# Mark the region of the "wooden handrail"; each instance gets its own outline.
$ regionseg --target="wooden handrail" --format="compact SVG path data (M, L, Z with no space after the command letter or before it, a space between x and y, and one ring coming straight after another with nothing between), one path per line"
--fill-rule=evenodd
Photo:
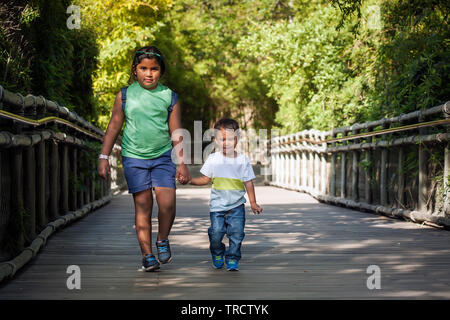
M77 212L82 210L84 215L87 207L92 209L108 202L113 194L126 185L122 169L118 164L120 157L120 137L114 147L110 157L111 174L106 181L100 178L97 172L98 156L104 136L104 132L65 107L43 97L30 95L24 97L20 94L10 92L0 87L0 203L0 216L0 262L11 259L29 246L33 247L38 234L44 232L48 226L64 217L80 216ZM20 257L30 257L23 251ZM6 267L13 275L16 270Z
M390 118L334 129L330 131L307 130L288 135L272 137L269 143L271 162L272 176L268 184L309 193L321 201L368 210L397 217L402 217L447 228L450 227L449 180L450 155L449 150L450 100L446 103L426 110L422 110ZM443 167L443 176L430 178L430 153L436 154L445 160L438 165ZM415 168L411 176L406 176L403 169L407 152L418 154L411 159ZM416 195L408 194L409 200L404 196L407 188ZM437 180L441 181L440 192L436 192ZM358 192L362 185L365 192ZM407 121L416 123L404 124ZM267 166L265 171L271 171ZM380 130L373 130L380 126ZM434 189L430 191L432 185Z

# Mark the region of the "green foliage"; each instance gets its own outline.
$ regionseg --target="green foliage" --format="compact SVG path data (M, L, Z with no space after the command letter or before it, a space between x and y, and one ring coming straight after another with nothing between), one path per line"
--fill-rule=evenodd
M311 128L324 130L431 107L446 102L450 94L449 63L450 59L448 18L450 5L444 0L319 0L313 1L301 0L283 1L267 0L219 1L187 0L175 1L165 0L119 1L77 0L73 3L81 7L81 30L68 30L66 26L68 0L51 1L47 0L19 1L19 6L0 7L1 24L0 35L0 76L7 74L6 87L41 94L67 106L106 130L115 97L121 87L127 85L134 51L140 47L153 44L162 49L168 69L161 81L180 94L182 105L183 126L192 130L193 120L204 120L204 126L210 126L218 117L229 116L238 119L243 128L280 128L283 134ZM20 39L23 34L28 43L27 50L22 51ZM14 13L12 20L8 20L4 9Z
M42 95L67 107L88 120L93 121L97 116L92 88L92 74L97 67L96 57L98 53L94 36L88 28L68 30L66 22L69 16L66 11L71 2L70 0L40 0L18 1L10 0L6 5L0 5L1 26L0 33L0 63L1 85L12 91L27 94Z
M124 0L114 1L79 0L74 2L81 7L82 28L88 28L94 32L99 50L98 65L93 77L93 89L95 94L98 116L95 124L106 130L115 98L121 87L127 85L130 74L132 59L136 50L155 41L155 35L164 24L161 22L169 6L169 0L152 1L146 0L134 2Z

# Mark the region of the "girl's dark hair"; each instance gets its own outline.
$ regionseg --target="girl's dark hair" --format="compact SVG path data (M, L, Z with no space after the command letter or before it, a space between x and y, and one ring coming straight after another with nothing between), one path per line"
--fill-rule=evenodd
M145 58L154 58L157 62L161 69L161 75L163 75L165 71L165 65L162 53L161 52L157 47L153 46L147 46L137 50L134 56L129 79L129 84L130 84L138 79L137 78L135 74L136 70L136 66Z

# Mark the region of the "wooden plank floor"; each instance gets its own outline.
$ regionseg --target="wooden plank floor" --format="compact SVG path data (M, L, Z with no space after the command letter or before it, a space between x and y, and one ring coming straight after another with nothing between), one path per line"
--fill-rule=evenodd
M178 188L177 193L177 217L170 237L174 260L154 273L139 272L140 254L134 228L134 209L132 197L126 192L117 196L108 204L50 237L47 244L31 262L17 273L14 279L0 285L0 299L231 299L343 299L380 299L419 298L423 299L450 298L450 232L416 224L319 203L308 195L267 186L256 186L257 198L264 210L262 215L254 216L247 205L247 224L239 273L213 269L210 264L207 230L209 223L208 201L210 188ZM66 286L67 275L66 270L69 265L78 265L81 269L81 290L68 290ZM369 290L365 284L369 275L365 272L369 265L378 265L381 270L381 290ZM158 223L154 217L154 227Z

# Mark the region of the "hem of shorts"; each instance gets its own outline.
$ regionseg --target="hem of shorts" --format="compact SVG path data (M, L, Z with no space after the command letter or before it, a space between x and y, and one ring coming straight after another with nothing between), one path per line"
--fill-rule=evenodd
M153 185L152 188L157 187L163 187L176 189L176 184L175 186L171 185L170 186L162 185Z
M144 184L146 185L142 185L138 187L132 188L134 189L129 189L129 194L131 194L135 193L149 189L151 189L153 186L150 184Z

